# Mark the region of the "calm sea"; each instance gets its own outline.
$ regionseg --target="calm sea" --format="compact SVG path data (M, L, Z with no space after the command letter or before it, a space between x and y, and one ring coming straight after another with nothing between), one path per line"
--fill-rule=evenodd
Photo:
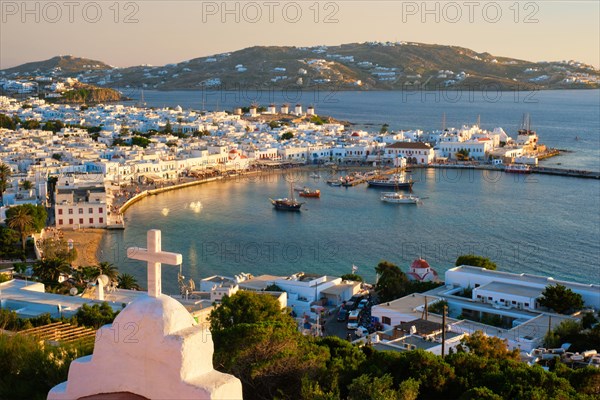
M501 270L545 275L587 283L600 283L600 181L537 175L527 177L486 171L414 170L414 192L425 198L422 205L392 205L379 201L380 190L360 186L352 188L331 188L324 182L333 172L322 169L320 179L311 179L307 173L278 173L211 183L145 198L126 212L126 230L108 232L103 242L100 258L115 263L121 272L132 273L145 286L146 274L143 263L126 260L125 251L128 246L145 246L145 231L158 227L163 233L163 250L183 253L183 275L196 281L213 274L232 275L240 273L286 275L301 271L339 275L350 272L354 263L367 280L375 281L374 266L384 258L406 269L415 258L424 257L441 274L452 266L458 255L468 253L482 254L494 260ZM333 93L339 101L334 103L299 101L304 104L315 104L318 112L362 124L378 125L387 122L394 128L434 129L439 127L442 113L446 113L449 126L474 122L479 114L484 128L502 126L509 135L517 129L523 112L529 112L542 141L553 147L569 149L574 152L546 161L548 165L599 170L600 111L600 91L555 91L531 93L537 102L514 101L515 93L502 93L496 102L484 101L441 102L411 99L406 93L386 92ZM289 180L321 189L321 199L307 199L301 213L276 212L267 199L289 195ZM198 92L146 92L145 99L149 105L195 107ZM164 292L177 293L177 267L163 266ZM236 106L233 102L224 105L219 108Z

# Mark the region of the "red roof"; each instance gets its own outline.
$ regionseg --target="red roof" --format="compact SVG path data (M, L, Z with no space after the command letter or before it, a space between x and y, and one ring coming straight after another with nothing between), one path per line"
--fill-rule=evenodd
M425 269L430 268L430 267L427 261L421 258L416 260L412 263L411 268L417 269L421 268Z

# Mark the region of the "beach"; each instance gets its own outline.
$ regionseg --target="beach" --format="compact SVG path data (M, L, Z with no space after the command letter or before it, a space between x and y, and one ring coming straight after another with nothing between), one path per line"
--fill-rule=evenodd
M75 267L91 265L97 265L99 262L98 256L101 239L107 231L103 229L85 228L87 229L73 230L62 230L63 238L67 241L72 240L77 253L76 260L72 263Z

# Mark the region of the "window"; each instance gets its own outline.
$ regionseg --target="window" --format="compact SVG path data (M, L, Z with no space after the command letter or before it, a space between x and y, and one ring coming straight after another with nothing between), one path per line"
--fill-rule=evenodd
M103 217L100 217L99 219L99 223L102 224L103 222Z
M72 225L73 224L73 220L71 217L69 220L69 225Z
M68 214L71 215L73 214L73 209L69 208L71 209L68 209Z
M382 317L382 323L386 325L391 325L391 319L389 317L383 316Z
M89 218L89 223L92 224L94 223L94 219L93 218Z
M91 208L88 208L88 213L92 214L93 212L93 208L89 207Z
M103 208L101 207L99 207L98 211L99 213L103 213Z
M84 219L83 218L79 218L79 224L83 224L84 223Z
M493 297L488 297L488 301L489 299L491 302L492 298Z
M83 208L79 208L78 210L78 214L83 214L84 211Z
M61 219L58 220L58 225L62 225L63 224L63 220Z
M529 303L524 303L525 307L529 307Z
M516 301L514 300L513 299L512 304L516 304Z
M58 214L61 215L63 215L63 209L59 208L58 210Z

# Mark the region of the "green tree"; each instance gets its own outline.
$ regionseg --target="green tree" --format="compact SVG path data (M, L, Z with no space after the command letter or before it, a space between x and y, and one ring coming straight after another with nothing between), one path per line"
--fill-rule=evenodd
M40 232L46 225L47 217L47 213L46 208L40 205L27 204L11 207L6 211L7 220L19 213L24 213L31 216L33 225L33 232Z
M138 283L136 278L133 275L125 273L120 273L117 279L119 288L131 290L141 290L141 288Z
M47 345L33 337L22 335L9 335L1 334L0 339L0 387L0 398L7 399L45 399L50 389L54 386L66 380L70 363L75 359L92 353L93 343L86 344L79 342L74 344L53 346Z
M380 131L381 134L384 134L388 132L389 128L389 124L385 123L384 123L381 128Z
M0 204L3 204L3 195L4 193L8 188L9 181L12 174L11 168L6 164L0 161ZM1 113L0 116L2 115Z
M10 130L14 130L16 129L16 125L14 119L4 114L0 114L0 128L4 128Z
M398 400L417 400L419 393L420 381L410 378L409 379L402 381L399 386L398 393Z
M39 129L41 125L39 121L35 120L26 120L22 125L23 128L28 130Z
M254 324L263 321L267 321L282 322L288 324L295 325L294 321L282 310L279 302L273 297L269 295L262 295L246 291L241 291L231 296L226 296L222 299L221 304L210 313L211 331L216 332L221 331L239 324Z
M75 316L77 321L81 325L97 329L107 324L111 324L118 314L109 306L107 302L103 302L102 304L95 304L91 306L85 303L77 312Z
M12 258L19 258L23 254L21 250L20 251L17 245L19 240L19 236L17 232L12 229L2 226L0 226L0 254L9 259Z
M466 265L470 266L474 266L484 268L490 270L497 270L497 265L488 258L472 254L468 254L466 255L462 255L458 257L455 263L456 266Z
M29 235L35 231L34 223L33 218L27 211L23 206L14 207L15 211L10 213L10 215L7 211L7 225L12 229L18 232L21 238L22 250L25 251L26 247L26 240Z
M375 289L379 298L380 302L387 302L398 298L404 295L408 281L407 275L401 271L399 267L387 261L381 261L375 269L378 276L378 280Z
M391 375L387 374L380 377L374 377L364 374L354 380L349 387L349 393L348 400L363 400L367 399L374 400L398 400L399 398L398 394L393 387L393 379Z
M486 387L475 387L477 388L472 388L466 391L458 400L502 400L502 397L494 393L493 391Z
M24 180L21 184L22 189L27 191L32 189L33 188L33 184L32 182L28 180Z
M69 275L71 272L71 268L68 262L63 259L57 258L53 258L49 259L38 260L33 266L33 275L39 278L42 282L51 284L56 285L61 275Z
M281 141L282 140L289 140L293 138L294 138L294 136L293 132L289 131L288 131L284 133L280 136Z
M100 262L97 267L99 268L100 274L106 275L111 281L117 281L118 277L118 268L111 263L107 262Z
M133 136L131 140L131 144L134 145L141 146L139 147L145 148L150 144L150 140L144 137L140 136Z
M461 339L457 349L459 352L463 352L467 351L479 356L492 359L508 359L519 360L519 351L516 349L509 351L505 341L496 337L488 337L483 332L478 330L472 334L466 336Z
M350 274L345 274L341 276L341 279L344 280L354 281L358 282L362 282L364 281L362 277L362 276L352 273Z
M581 295L562 285L558 284L554 285L548 285L544 290L541 297L538 299L538 303L542 306L546 307L560 314L566 314L577 311L582 309L584 305L583 299Z

